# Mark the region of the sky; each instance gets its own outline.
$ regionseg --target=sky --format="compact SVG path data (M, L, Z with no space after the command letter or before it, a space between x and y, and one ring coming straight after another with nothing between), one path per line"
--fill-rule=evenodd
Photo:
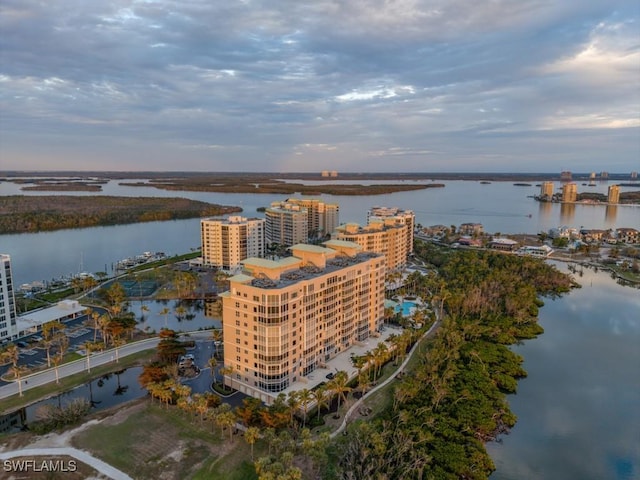
M327 169L348 172L624 172L640 169L640 3L636 0L377 0L1 0L0 5L0 170L219 171L313 172Z

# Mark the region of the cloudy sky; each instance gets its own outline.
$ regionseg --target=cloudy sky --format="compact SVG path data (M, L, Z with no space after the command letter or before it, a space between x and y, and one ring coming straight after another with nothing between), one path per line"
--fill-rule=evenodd
M635 0L127 0L1 0L0 5L0 169L238 171L435 171L595 171L626 172L640 168L640 3Z

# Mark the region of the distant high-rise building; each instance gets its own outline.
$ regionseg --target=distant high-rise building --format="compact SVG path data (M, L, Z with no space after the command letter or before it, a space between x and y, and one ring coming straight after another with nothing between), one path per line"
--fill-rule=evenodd
M603 180L605 180L609 178L609 173L605 171L602 171L600 174L600 178Z
M325 243L326 247L311 245L295 245L291 247L293 256L276 261L263 259L248 259L243 263L244 273L229 278L230 290L221 294L223 310L224 365L231 368L231 373L225 376L225 384L272 405L279 393L293 386L294 382L303 382L326 362L349 349L352 345L365 341L379 330L384 319L384 296L385 262L383 256L362 251L357 244L332 240Z
M407 228L407 253L409 254L413 252L413 240L415 228L415 213L410 210L405 210L394 207L388 207L374 206L367 213L367 223L369 224L374 221L381 220L388 224L405 225Z
M324 237L331 234L339 224L339 205L336 203L327 203L318 199L304 199L288 198L284 204L290 204L299 206L307 210L308 238L312 239Z
M554 183L550 181L546 181L541 183L540 198L542 200L551 201L554 191Z
M291 246L300 243L307 243L309 229L308 224L308 212L306 208L291 203L283 202L273 202L270 207L265 210L266 230L266 240L268 244L277 244L285 246Z
M15 299L11 266L11 260L9 255L5 254L0 254L0 340L16 338L18 333L16 320L17 318L15 304Z
M563 185L562 192L562 202L575 202L577 199L577 185L574 183L568 183Z
M632 180L636 180L638 178L638 174L637 171L632 171L630 175L630 177Z
M213 266L227 270L233 270L239 267L241 261L250 257L263 257L265 245L265 219L247 218L239 216L230 216L226 218L209 218L201 220L201 237L203 264L207 266Z
M571 171L562 171L561 174L561 181L571 181L572 179L572 175Z
M616 204L619 203L620 193L620 187L617 185L610 185L608 188L608 203L612 204Z

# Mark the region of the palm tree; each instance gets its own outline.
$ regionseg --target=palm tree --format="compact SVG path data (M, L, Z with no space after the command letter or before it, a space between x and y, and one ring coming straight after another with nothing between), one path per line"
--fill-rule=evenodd
M168 307L164 307L159 313L164 316L165 320L165 328L167 328L168 318L169 312L170 314L170 310Z
M287 405L289 410L290 416L290 425L293 425L295 411L299 408L300 404L298 392L294 390L289 392L287 400Z
M211 338L213 342L214 348L214 354L217 358L218 356L218 346L222 341L223 337L223 333L221 329L216 329L212 330Z
M26 366L14 364L9 370L10 373L14 375L14 379L18 382L19 396L23 397L22 382L22 375L26 372L27 368Z
M187 312L187 309L182 305L178 305L175 309L175 313L179 321L182 321Z
M98 322L101 333L102 338L105 348L107 345L108 334L110 327L111 319L108 313L104 313L106 314L100 316Z
M57 349L56 353L53 358L54 368L55 366L56 383L59 384L59 366L62 361L67 350L69 345L69 340L67 336L63 333L57 335Z
M208 365L210 368L210 372L212 379L215 375L215 370L217 366L218 363L215 357L211 357L208 361Z
M217 422L223 429L227 428L229 429L230 441L234 440L233 439L233 427L236 421L236 417L234 412L230 410L219 413L217 416Z
M318 422L320 421L321 411L322 407L327 407L328 405L327 398L325 394L327 388L323 386L312 391L312 397L316 404L317 409L318 413Z
M140 308L141 310L141 322L144 322L145 320L145 313L150 311L149 307L143 304L142 304Z
M96 342L97 340L97 332L99 328L99 322L100 316L101 316L99 312L91 310L90 316L94 323L94 340L92 341Z
M303 429L305 425L310 402L313 400L313 395L311 391L305 388L298 392L298 400L303 412Z
M348 380L349 382L348 375L345 371L338 371L330 383L330 387L328 387L332 392L338 396L338 404L336 414L337 417L341 406L341 402L343 399L346 403L346 394L352 389L347 386Z
M257 440L260 436L260 431L258 427L249 427L245 432L244 437L247 442L251 448L251 459L253 463L254 457L254 445Z
M90 372L90 359L91 353L95 346L94 342L89 341L85 341L87 342L84 342L84 346L86 355L87 365L87 372Z

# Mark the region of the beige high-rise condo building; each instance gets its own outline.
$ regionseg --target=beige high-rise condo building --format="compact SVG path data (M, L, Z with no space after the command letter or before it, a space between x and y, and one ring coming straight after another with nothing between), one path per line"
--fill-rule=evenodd
M331 234L339 224L339 205L336 203L327 203L318 199L306 199L288 198L285 203L299 206L307 210L308 238L311 239L321 238Z
M380 328L384 318L384 295L385 263L384 256L364 251L355 243L330 240L322 246L301 244L290 247L293 255L276 261L254 258L243 261L244 272L230 278L230 290L221 294L223 309L224 365L232 370L225 377L225 384L270 404L279 393L311 374L325 362L344 352L357 342L364 341Z
M265 245L265 219L247 218L240 216L230 216L226 218L209 218L201 220L201 238L203 265L212 266L227 270L233 270L239 267L242 260L251 257L263 257Z
M608 203L612 204L616 204L619 203L620 195L620 189L619 185L610 185L608 188Z
M540 198L542 200L551 201L554 191L554 183L550 181L546 181L541 183Z
M407 238L409 234L408 226L396 223L395 218L370 218L370 222L367 226L362 227L358 224L353 223L340 225L333 234L333 238L339 240L353 242L361 246L364 251L379 253L384 255L386 259L387 271L393 271L402 270L406 265L409 252Z
M15 299L11 266L11 260L9 255L5 254L0 254L0 340L8 340L15 339L18 333L16 321L17 317L15 305Z
M273 202L270 207L265 210L266 229L265 234L267 244L277 244L287 246L291 246L300 243L306 243L308 238L308 214L307 209L296 204L285 202Z
M577 185L574 183L565 183L562 188L562 202L575 202L577 199Z
M387 225L393 223L397 225L405 225L407 228L407 236L406 240L407 244L407 254L413 253L413 239L415 228L415 213L410 210L405 210L394 207L386 207L374 206L367 213L367 223L370 224L377 221L382 221Z

